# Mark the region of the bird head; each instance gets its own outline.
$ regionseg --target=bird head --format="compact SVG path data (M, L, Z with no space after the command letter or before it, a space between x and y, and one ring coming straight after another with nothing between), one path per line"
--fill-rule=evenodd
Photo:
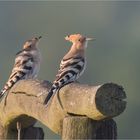
M33 38L30 40L26 41L24 45L23 46L24 49L33 48L37 46L39 41L42 37L40 36L38 37Z
M87 46L88 41L91 41L96 39L94 38L90 38L83 36L80 34L71 34L73 35L69 35L65 37L65 40L72 42L74 44L78 44L76 45L79 49L82 48L86 48Z

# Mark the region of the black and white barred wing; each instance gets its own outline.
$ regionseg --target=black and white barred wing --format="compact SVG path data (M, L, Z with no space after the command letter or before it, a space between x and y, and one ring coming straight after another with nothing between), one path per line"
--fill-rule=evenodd
M70 58L66 60L67 59L63 59L61 62L60 67L60 71L59 69L57 76L56 74L56 78L53 84L51 89L50 90L46 99L45 100L44 104L48 104L47 103L55 92L64 86L68 84L77 80L83 72L85 68L85 59L80 57L75 57L77 58Z
M62 84L63 82L67 82L71 81L70 82L74 80L74 81L78 79L83 72L85 68L85 63L86 65L85 59L82 57L74 57L76 58L63 59L60 64L60 69L56 77L55 83L56 82L62 80Z
M4 87L1 91L0 95L0 99L5 95L5 91L6 92L18 81L22 79L24 79L29 76L32 72L33 66L33 61L31 55L28 55L23 53L22 55L22 53L18 55L17 56L15 60L15 63L11 74L7 82Z

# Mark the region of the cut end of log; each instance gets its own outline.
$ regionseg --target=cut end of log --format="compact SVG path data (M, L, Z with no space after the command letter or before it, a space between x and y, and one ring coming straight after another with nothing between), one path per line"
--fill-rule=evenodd
M108 83L103 85L97 90L97 91L95 99L97 109L104 115L110 117L116 116L120 114L125 110L126 106L126 101L123 100L126 99L126 95L122 87L117 85L118 84Z

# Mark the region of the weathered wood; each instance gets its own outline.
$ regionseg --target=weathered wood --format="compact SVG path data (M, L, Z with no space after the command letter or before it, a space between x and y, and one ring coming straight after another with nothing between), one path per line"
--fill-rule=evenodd
M100 125L98 129L97 127L96 134L96 139L108 139L106 140L110 139L108 140L113 140L117 139L117 126L116 122L112 119L108 119L110 120L106 120L100 121Z
M71 116L69 117L64 118L63 123L62 139L63 140L74 140L76 139L81 140L86 139L84 140L91 139L95 139L96 137L96 130L99 126L101 124L97 121L95 121L89 118L85 117L78 116L74 116L74 117Z
M38 120L47 126L51 129L57 134L61 134L62 130L62 122L65 117L69 114L83 115L95 120L100 120L106 118L110 118L118 115L124 111L126 104L123 100L126 96L123 88L115 84L110 83L98 86L92 86L84 85L76 83L70 84L62 88L52 99L47 107L44 106L43 103L48 93L48 91L51 85L48 81L41 82L34 80L20 80L10 91L7 100L7 105L4 107L3 101L0 105L0 115L1 125L5 128L11 126L10 129L15 129L17 125L11 125L17 117L18 118L15 122L19 121L19 116L21 116L20 120L22 124L22 128L26 128L34 124L36 119ZM38 97L37 95L43 93L44 95Z
M85 115L95 120L100 120L109 117L117 116L123 112L126 106L126 102L122 99L125 99L126 97L125 92L124 92L122 87L112 83L108 83L103 85L97 86L93 86L77 84L72 84L68 86L66 86L61 90L59 91L61 92L58 97L64 110L69 113L77 114L81 115ZM54 99L52 102L55 101Z
M5 139L7 134L7 129L5 128L0 124L0 140Z
M117 127L116 122L112 119L100 121L96 121L86 117L78 116L71 116L64 118L63 123L62 140L72 140L79 139L77 140L90 139L108 139L113 140L117 139Z

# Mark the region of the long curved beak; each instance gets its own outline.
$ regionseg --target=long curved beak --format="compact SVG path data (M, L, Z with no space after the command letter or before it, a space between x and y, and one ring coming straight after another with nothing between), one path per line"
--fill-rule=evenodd
M92 41L96 40L96 38L86 38L86 41Z

